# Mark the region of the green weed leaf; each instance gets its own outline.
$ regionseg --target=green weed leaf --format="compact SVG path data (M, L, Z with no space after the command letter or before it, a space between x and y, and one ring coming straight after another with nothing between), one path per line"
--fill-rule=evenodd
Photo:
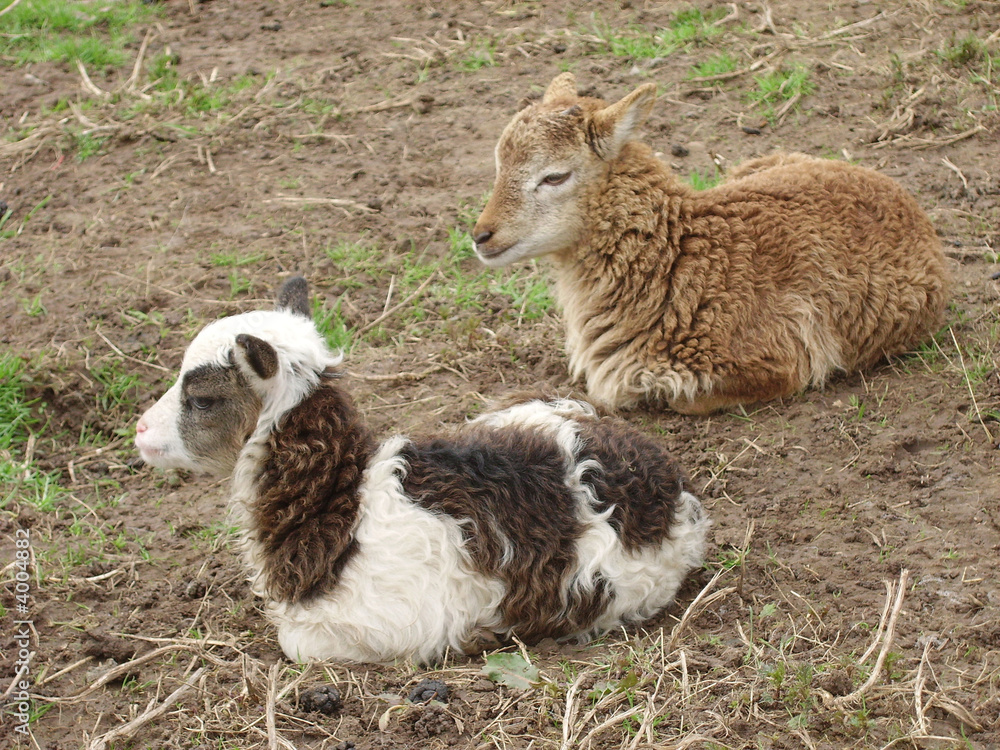
M508 653L495 653L486 657L484 666L481 671L485 675L491 680L499 684L507 686L517 690L527 690L539 684L539 670L524 659L520 654Z

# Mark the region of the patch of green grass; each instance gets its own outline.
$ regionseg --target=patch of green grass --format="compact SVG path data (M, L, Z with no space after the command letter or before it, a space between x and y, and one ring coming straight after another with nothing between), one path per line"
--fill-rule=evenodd
M77 161L82 162L100 153L107 138L81 132L74 135Z
M304 113L313 116L324 116L332 114L336 112L338 108L334 102L325 99L315 98L305 98L299 106L299 109Z
M242 253L236 250L232 250L210 254L210 262L217 267L242 267L256 264L264 260L268 255L264 252L259 252L247 254Z
M612 55L634 59L649 59L666 57L680 50L703 44L714 37L722 34L722 29L712 24L726 13L722 8L705 12L699 8L678 11L666 27L652 32L638 28L614 29L598 22L595 29L597 34L604 42Z
M412 296L412 302L394 310L385 325L367 329L361 337L371 342L382 342L404 327L415 335L430 328L457 336L473 335L481 322L481 315L487 306L516 321L534 320L543 316L555 305L547 281L538 271L524 268L494 270L485 268L475 260L474 243L468 231L461 227L453 227L448 231L447 252L437 258L426 248L389 253L364 238L354 242L342 242L324 251L337 267L332 276L340 287L352 290L370 286L373 280L381 286L392 284L387 309L400 304ZM357 343L358 336L342 315L342 297L332 308L314 307L314 318L331 347L347 351ZM506 302L498 304L497 297L503 298ZM480 322L474 324L468 313Z
M509 279L495 283L494 289L501 294L510 298L513 308L519 311L518 320L535 320L542 317L554 306L555 302L548 285L545 279L536 275L525 275L515 272Z
M142 384L140 379L136 374L125 371L121 363L116 359L111 359L97 364L89 370L91 375L101 387L96 397L97 405L104 411L119 410L124 410L130 413L137 410L138 398L138 392Z
M713 56L704 61L693 66L689 77L709 77L727 74L737 70L737 62L736 58L728 53L724 52Z
M941 60L955 66L967 66L988 56L986 43L974 34L970 33L961 39L957 40L953 38L948 46L936 52L937 57Z
M47 309L44 305L41 298L41 294L37 294L36 296L30 299L26 299L22 301L22 308L27 315L31 317L40 317L47 314Z
M87 68L123 65L130 58L124 46L135 38L134 29L139 25L148 22L158 14L156 7L134 0L101 3L78 0L24 0L2 18L3 33L0 37L0 57L14 61L17 65L50 61L71 63L79 59Z
M0 451L8 451L14 442L26 439L28 429L36 420L33 415L31 407L32 402L27 399L27 381L24 374L25 366L22 360L10 352L0 352Z
M497 66L495 44L490 40L483 40L471 46L467 52L457 63L459 69L470 72L487 67L493 67Z
M335 351L349 352L353 345L353 331L346 323L341 312L341 300L337 301L331 308L325 308L315 296L312 302L312 315L315 325L324 338L329 348Z
M7 228L6 227L13 212L9 209L0 220L0 239L5 239L20 235L23 231L26 225L37 212L46 206L53 196L50 194L44 198L29 211L21 221L17 229Z
M688 183L696 190L706 190L716 186L722 182L725 177L716 168L713 174L709 175L700 171L694 171L690 172L687 178Z
M260 84L260 77L248 74L234 78L228 82L189 78L181 78L177 68L180 61L176 53L165 51L149 60L146 71L151 83L149 93L152 99L147 101L137 101L125 115L134 116L141 112L181 109L187 116L196 117L223 112L237 95Z
M343 241L330 248L326 248L324 252L335 265L339 274L348 278L348 286L352 285L349 278L359 273L367 273L378 279L389 271L382 262L379 249L364 238L354 242L347 242Z
M59 486L56 473L41 472L29 461L24 458L24 446L38 421L36 409L39 405L28 397L29 382L24 361L10 352L1 352L0 357L0 509L6 508L12 501L27 503L43 511L52 510L65 491Z
M799 65L773 71L765 75L754 77L758 89L746 93L747 102L758 108L767 119L773 122L778 112L792 100L810 94L816 89L810 78L810 73L807 67Z
M232 269L228 275L228 279L230 284L230 300L236 299L240 295L248 293L252 287L252 281L236 269Z

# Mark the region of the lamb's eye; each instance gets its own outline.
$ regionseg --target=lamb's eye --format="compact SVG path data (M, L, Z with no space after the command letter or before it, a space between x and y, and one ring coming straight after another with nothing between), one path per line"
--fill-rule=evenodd
M188 398L190 405L195 409L203 411L208 409L216 403L217 399L211 397L201 396L193 396Z
M568 180L572 172L565 172L563 173L555 173L549 174L543 177L540 184L551 186L556 186L562 184Z

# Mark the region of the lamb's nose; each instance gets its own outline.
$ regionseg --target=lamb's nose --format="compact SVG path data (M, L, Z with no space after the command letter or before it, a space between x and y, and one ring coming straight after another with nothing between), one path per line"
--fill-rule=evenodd
M137 425L136 430L137 433L142 433L147 431L148 427L144 421L140 420Z
M489 240L493 235L493 231L484 231L474 236L474 240L477 245L483 244Z

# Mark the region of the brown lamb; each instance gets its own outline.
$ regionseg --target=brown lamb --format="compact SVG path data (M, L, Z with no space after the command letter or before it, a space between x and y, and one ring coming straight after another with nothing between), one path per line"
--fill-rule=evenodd
M572 377L585 378L589 396L611 407L631 407L642 401L664 403L683 413L703 414L738 405L781 398L822 383L834 372L858 370L916 346L941 326L951 280L935 230L912 196L893 180L863 167L796 154L777 154L745 162L715 188L698 192L680 181L647 145L631 140L655 103L656 84L645 84L614 104L577 95L572 73L555 77L541 100L517 113L504 131L496 148L497 177L493 193L474 229L477 254L490 267L549 253L555 261L557 296L565 315L567 353Z

